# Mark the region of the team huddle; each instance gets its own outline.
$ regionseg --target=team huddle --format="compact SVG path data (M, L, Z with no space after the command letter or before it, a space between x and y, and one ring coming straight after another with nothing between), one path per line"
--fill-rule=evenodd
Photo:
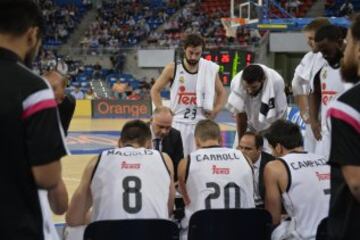
M68 205L67 193L61 175L59 160L67 151L63 138L71 120L64 120L66 124L59 122L63 119L50 88L54 88L52 77L48 76L49 83L32 73L25 59L33 57L40 44L41 25L36 19L36 7L29 1L28 6L29 11L21 13L33 21L21 37L0 24L0 72L7 76L18 74L18 81L25 90L19 94L2 82L5 98L25 108L5 119L19 119L19 139L4 144L3 151L7 157L15 141L25 153L18 158L25 158L31 164L19 165L19 169L31 168L32 174L25 174L27 183L38 186L35 191L23 185L24 193L15 192L14 188L4 189L15 196L29 196L35 201L40 195L40 203L33 208L24 203L18 210L5 198L0 205L9 220L9 227L0 227L6 239L44 239L59 239L51 219L51 212L61 214L66 212L66 240L83 239L83 232L87 225L95 221L122 219L167 219L179 222L181 239L187 239L190 220L194 213L206 209L258 208L267 210L272 218L273 230L271 236L272 240L316 239L319 224L327 219L326 233L329 240L359 239L360 170L358 169L360 156L360 15L355 16L345 38L345 31L333 25L325 18L316 18L305 27L304 32L311 50L303 59L295 71L292 85L302 118L307 125L304 136L299 126L286 120L288 106L284 89L285 85L283 77L273 69L262 64L249 64L232 79L229 97L220 80L218 64L201 58L205 45L204 39L198 34L187 34L183 44L184 55L180 62L169 63L151 88L151 98L155 106L150 122L131 120L124 125L116 147L102 152L88 163L83 173L81 180ZM214 119L225 108L233 114L236 124L236 135L233 148L224 147L220 126ZM35 216L33 221L24 217L25 224L16 224L24 211L29 217L31 212L42 208L42 216ZM164 107L160 93L166 86L170 86L170 107ZM1 175L12 179L16 174L4 170ZM22 54L15 50L20 44L26 51ZM174 210L183 210L183 216L174 216ZM30 226L28 231L18 231L26 225ZM29 231L33 233L34 238L25 238ZM30 79L35 85L30 87L25 81ZM19 38L18 42L12 42L14 35ZM43 145L48 149L45 155L42 151ZM8 3L9 10L17 7ZM3 107L6 114L10 109ZM177 198L182 204L175 203ZM41 227L41 233L35 233ZM17 213L10 217L12 211Z

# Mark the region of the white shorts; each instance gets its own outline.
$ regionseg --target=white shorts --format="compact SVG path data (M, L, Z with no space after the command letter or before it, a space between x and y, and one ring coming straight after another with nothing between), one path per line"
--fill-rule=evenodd
M324 156L326 160L328 160L330 153L331 139L331 135L329 131L322 131L321 133L322 137L320 141L317 141L316 147L315 149L315 153L319 155Z
M189 124L178 122L173 121L172 127L180 131L183 145L184 152L184 156L185 158L192 152L196 150L195 138L194 136L195 126L197 125L193 124Z
M82 225L80 226L75 227L71 227L67 226L65 229L64 234L64 240L82 240L84 239L84 235L85 229L87 226L88 225Z
M44 240L60 240L58 233L52 220L52 212L49 204L48 195L48 191L44 190L38 190L39 199L43 218L43 224Z
M314 136L312 131L311 126L310 124L306 124L305 132L304 137L304 150L311 153L315 153L316 145L317 145L317 141Z

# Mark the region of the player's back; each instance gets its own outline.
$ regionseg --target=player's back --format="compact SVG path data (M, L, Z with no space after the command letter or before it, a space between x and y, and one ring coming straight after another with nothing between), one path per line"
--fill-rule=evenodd
M125 147L104 151L95 170L91 185L91 190L94 204L92 220L119 219L142 218L168 218L168 202L170 181L171 181L169 172L161 155L158 151L141 148Z
M253 195L253 177L251 167L240 151L234 149L216 147L212 148L203 148L191 153L188 165L188 176L186 182L186 187L190 200L190 204L185 207L185 212L186 216L183 224L186 225L192 214L197 211L204 209L244 208L250 208L255 207Z
M328 215L330 195L330 169L324 157L315 154L303 152L295 152L286 155L282 158L287 166L289 175L289 181L287 191L282 194L284 206L293 223L294 229L289 230L295 232L298 236L302 237L298 239L315 239L317 227L321 220Z

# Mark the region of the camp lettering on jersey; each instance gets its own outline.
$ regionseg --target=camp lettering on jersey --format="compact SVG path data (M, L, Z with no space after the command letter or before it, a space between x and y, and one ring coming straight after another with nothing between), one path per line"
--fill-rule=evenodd
M241 158L235 153L226 153L224 154L198 154L193 157L197 160L195 161L221 161L234 160L238 160Z
M301 239L315 239L317 227L321 220L328 215L330 195L330 167L327 165L324 157L315 154L303 152L297 152L295 153L290 153L282 157L289 170L289 182L288 191L282 194L283 204L287 213L294 223L288 225L293 227L293 229L286 229L290 233L292 232L295 236L301 236Z
M170 91L170 107L174 113L174 121L184 123L191 123L195 124L200 120L205 118L201 109L197 107L196 100L196 87L198 75L197 73L189 73L185 68L182 63L174 63L177 64L176 71Z
M313 160L302 160L294 162L293 162L290 164L289 164L292 169L296 171L302 168L310 168L318 166L326 165L327 163L325 159L317 159Z

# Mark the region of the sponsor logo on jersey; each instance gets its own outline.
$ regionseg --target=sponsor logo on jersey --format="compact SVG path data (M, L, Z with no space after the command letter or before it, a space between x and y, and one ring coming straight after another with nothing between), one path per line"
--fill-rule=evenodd
M315 172L316 175L319 181L325 181L330 180L330 173L323 173Z
M196 105L196 93L194 92L186 92L186 88L184 86L180 86L179 89L178 93L179 97L178 104L189 105Z
M326 106L335 96L339 92L332 90L327 90L327 85L326 83L322 83L321 86L322 90L321 91L321 98L322 104Z
M185 80L184 76L180 76L179 78L179 82L182 84L184 84Z
M327 77L327 72L326 68L323 68L322 74L321 75L323 76L321 76L324 81L326 81Z
M213 165L212 168L212 174L215 175L229 175L230 173L230 168L222 168L218 167L215 165Z
M121 164L121 169L132 169L137 170L141 168L141 164L139 163L130 163L132 164L125 162L127 161L123 161Z

